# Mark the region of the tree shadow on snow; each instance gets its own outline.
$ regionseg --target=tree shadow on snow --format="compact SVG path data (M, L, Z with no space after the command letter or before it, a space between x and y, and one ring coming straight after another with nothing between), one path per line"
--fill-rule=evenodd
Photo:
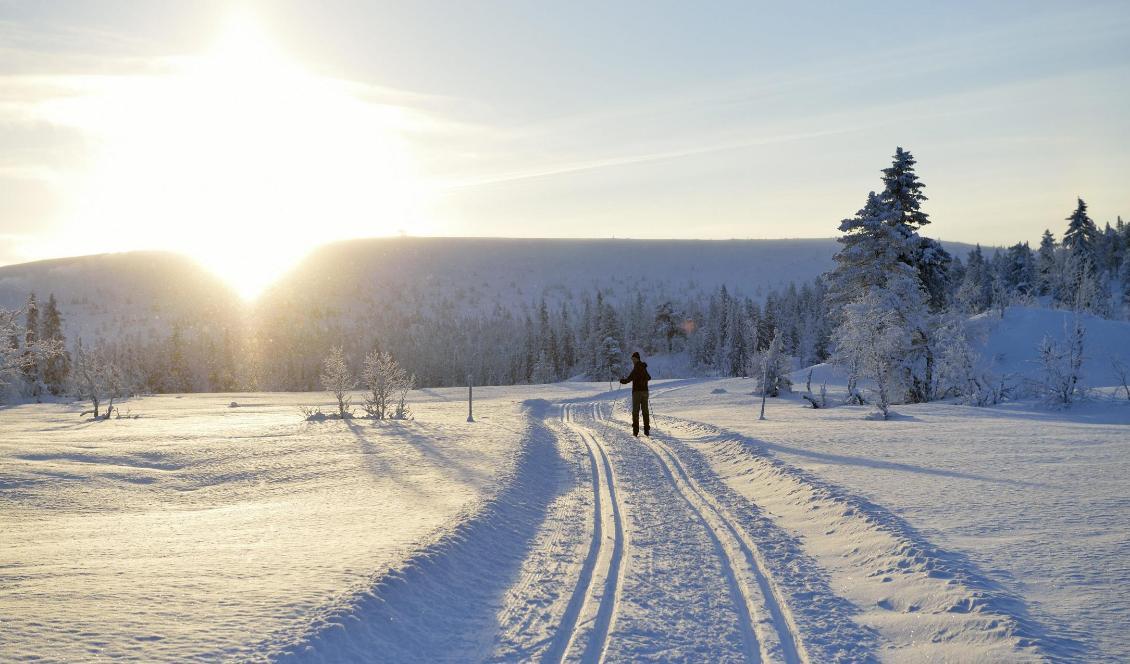
M554 435L544 421L550 406L541 400L526 402L527 424L514 470L501 480L498 492L479 505L469 508L404 562L378 572L368 590L353 597L348 606L330 612L316 621L303 639L271 658L286 661L361 661L434 662L475 661L486 658L499 628L497 616L505 593L515 580L551 505L564 486L566 463L558 454Z

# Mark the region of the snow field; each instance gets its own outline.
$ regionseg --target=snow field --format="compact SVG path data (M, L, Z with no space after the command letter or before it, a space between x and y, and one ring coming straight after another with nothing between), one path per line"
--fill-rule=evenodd
M1069 413L1030 410L1022 403L984 410L943 404L899 407L900 419L870 423L861 408L807 409L796 399L771 399L766 422L758 422L751 380L657 380L652 393L653 437L632 438L622 391L591 383L476 389L476 423L467 423L463 390L420 390L414 394L415 422L300 422L296 404L323 405L326 395L207 395L147 398L128 403L143 419L81 424L66 406L26 406L0 411L0 525L7 536L0 544L0 640L16 659L81 660L105 656L144 661L229 660L344 661L712 661L721 662L1112 661L1130 653L1119 626L1128 606L1126 426L1130 410L1112 402L1085 404Z
M797 399L770 399L767 421L756 421L759 400L749 394L750 380L705 381L679 392L678 399L657 398L659 410L680 419L660 421L707 457L711 466L735 492L742 494L804 543L804 551L829 573L833 590L862 611L856 620L879 631L887 648L881 657L894 660L917 650L949 658L971 659L976 651L986 660L1027 656L1063 661L1112 661L1130 657L1130 643L1121 627L1128 605L1130 509L1127 448L1130 407L1104 398L1063 411L1049 411L1031 403L1013 403L991 409L938 404L896 407L901 418L886 423L863 420L869 408L845 407L814 411ZM724 385L725 395L709 394L718 385Z
M323 629L353 597L367 590L378 571L396 566L426 541L462 522L512 469L524 416L510 399L481 400L477 406L480 428L465 424L465 403L431 400L416 404L420 419L406 423L302 422L296 405L325 399L324 395L241 394L146 398L125 404L143 418L80 424L77 408L52 405L25 405L0 412L0 641L4 659L62 661L117 658L151 661L263 659L304 635Z

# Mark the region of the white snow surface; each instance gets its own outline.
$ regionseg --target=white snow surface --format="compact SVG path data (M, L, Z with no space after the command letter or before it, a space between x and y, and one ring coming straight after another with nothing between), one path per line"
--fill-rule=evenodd
M1114 661L1130 659L1130 641L1121 627L1130 608L1130 454L1130 405L1106 399L1056 413L1025 404L981 409L943 404L900 406L893 422L867 421L862 408L809 409L798 398L770 399L765 421L757 421L751 380L696 379L652 382L653 436L632 438L623 391L592 383L476 389L475 422L467 422L463 389L414 391L415 421L301 421L298 404L329 406L324 394L185 395L135 399L124 405L141 419L83 422L76 405L24 405L0 412L0 659L176 661L704 661L719 662Z

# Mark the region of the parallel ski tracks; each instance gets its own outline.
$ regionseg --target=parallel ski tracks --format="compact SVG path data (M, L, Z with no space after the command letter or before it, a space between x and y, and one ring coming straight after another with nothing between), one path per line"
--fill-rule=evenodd
M564 404L561 418L584 444L590 460L593 497L593 532L590 546L553 643L543 661L557 663L576 661L603 662L614 623L623 585L623 563L627 546L620 492L608 453L598 433L578 423L577 414L591 415L595 423L608 420L598 403L584 405ZM740 624L747 659L752 662L804 663L809 661L786 603L774 584L764 560L753 540L718 501L695 480L668 444L656 438L640 437L639 442L656 457L665 475L706 530L718 554Z
M590 460L593 495L593 530L591 544L582 567L577 584L567 606L553 644L542 661L555 663L578 660L584 662L599 662L604 659L609 635L614 624L619 597L623 583L623 562L626 545L623 522L624 518L614 473L606 451L600 441L589 431L575 424L575 405L565 404L561 415L567 426L575 432L586 447Z

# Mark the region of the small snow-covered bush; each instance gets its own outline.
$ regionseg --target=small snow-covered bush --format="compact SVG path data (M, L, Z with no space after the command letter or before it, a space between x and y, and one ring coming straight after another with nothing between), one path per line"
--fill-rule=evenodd
M415 377L408 375L401 365L387 352L372 351L365 359L362 376L364 384L368 391L362 407L371 419L408 419L410 411L406 401L407 392L414 387Z
M337 401L339 409L339 417L344 420L350 413L349 408L351 399L346 393L357 385L347 364L341 347L334 347L324 361L321 379L324 389L332 393Z
M1083 383L1082 366L1084 358L1084 347L1086 331L1081 321L1077 318L1066 331L1065 340L1059 343L1046 336L1038 348L1040 371L1037 387L1038 393L1050 404L1067 408L1087 393Z
M101 348L84 349L80 343L76 348L74 363L71 373L71 392L80 399L91 401L92 408L81 413L82 417L91 413L94 419L110 419L115 409L113 403L114 399L126 395L125 379L119 368L110 358L108 352ZM103 400L108 402L104 413L100 410Z
M791 360L784 351L782 331L778 329L770 345L758 358L758 373L756 377L758 379L760 392L772 397L779 396L781 392L791 392L792 383L788 376Z

